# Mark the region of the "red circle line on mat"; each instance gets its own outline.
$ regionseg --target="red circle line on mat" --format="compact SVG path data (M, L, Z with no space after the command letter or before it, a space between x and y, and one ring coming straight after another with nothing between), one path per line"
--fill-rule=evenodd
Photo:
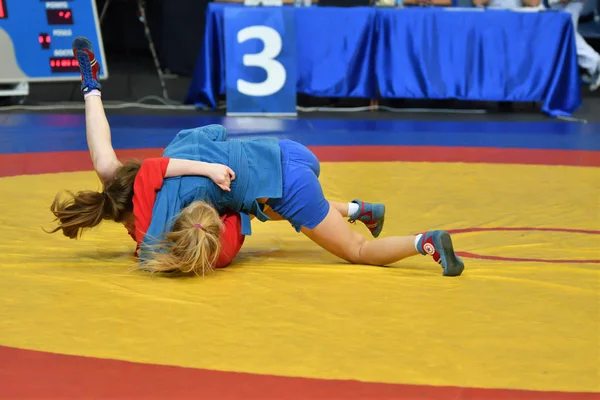
M475 228L467 228L447 230L448 233L456 235L456 234L480 232L498 231L513 232L525 232L529 231L550 232L577 233L595 235L600 234L600 231L594 230L575 229L565 228L546 228L524 227L491 227L489 228L477 227ZM461 257L498 261L521 262L565 263L600 263L599 259L587 260L552 259L527 258L508 257L484 255L468 252L458 252L457 250L456 254Z

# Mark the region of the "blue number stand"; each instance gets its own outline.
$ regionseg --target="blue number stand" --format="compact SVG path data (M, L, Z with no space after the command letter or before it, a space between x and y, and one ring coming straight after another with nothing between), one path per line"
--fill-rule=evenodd
M225 9L224 19L225 35L225 67L227 110L229 116L297 116L296 81L296 49L294 13L293 7L229 7Z

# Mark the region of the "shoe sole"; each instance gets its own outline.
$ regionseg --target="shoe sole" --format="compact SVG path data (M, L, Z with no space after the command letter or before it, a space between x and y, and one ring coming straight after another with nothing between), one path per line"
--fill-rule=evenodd
M442 232L439 237L443 251L446 267L443 274L445 276L460 276L464 269L464 264L460 258L455 255L454 251L453 246L451 238L449 234L445 232Z
M372 233L373 237L376 238L380 235L383 230L385 218L385 205L383 205L383 216L379 222L378 221L380 229L379 230L376 234L374 233Z
M82 50L86 49L92 51L93 53L93 48L91 43L87 38L81 37L77 37L73 39L72 46L72 47L78 50Z

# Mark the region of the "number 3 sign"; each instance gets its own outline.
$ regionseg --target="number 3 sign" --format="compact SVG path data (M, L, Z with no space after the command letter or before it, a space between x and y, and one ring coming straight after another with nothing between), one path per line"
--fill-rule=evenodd
M296 116L296 69L294 23L293 9L285 7L269 8L227 7L225 11L225 71L227 106L227 115L253 115Z

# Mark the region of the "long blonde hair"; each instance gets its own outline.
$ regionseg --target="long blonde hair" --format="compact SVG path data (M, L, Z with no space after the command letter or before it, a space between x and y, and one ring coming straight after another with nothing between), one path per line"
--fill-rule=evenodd
M182 274L194 274L203 276L213 271L220 252L220 237L223 225L218 213L210 204L200 201L196 201L183 209L177 218L173 226L173 230L165 235L164 240L153 251L153 257L140 265L141 269L155 273Z

